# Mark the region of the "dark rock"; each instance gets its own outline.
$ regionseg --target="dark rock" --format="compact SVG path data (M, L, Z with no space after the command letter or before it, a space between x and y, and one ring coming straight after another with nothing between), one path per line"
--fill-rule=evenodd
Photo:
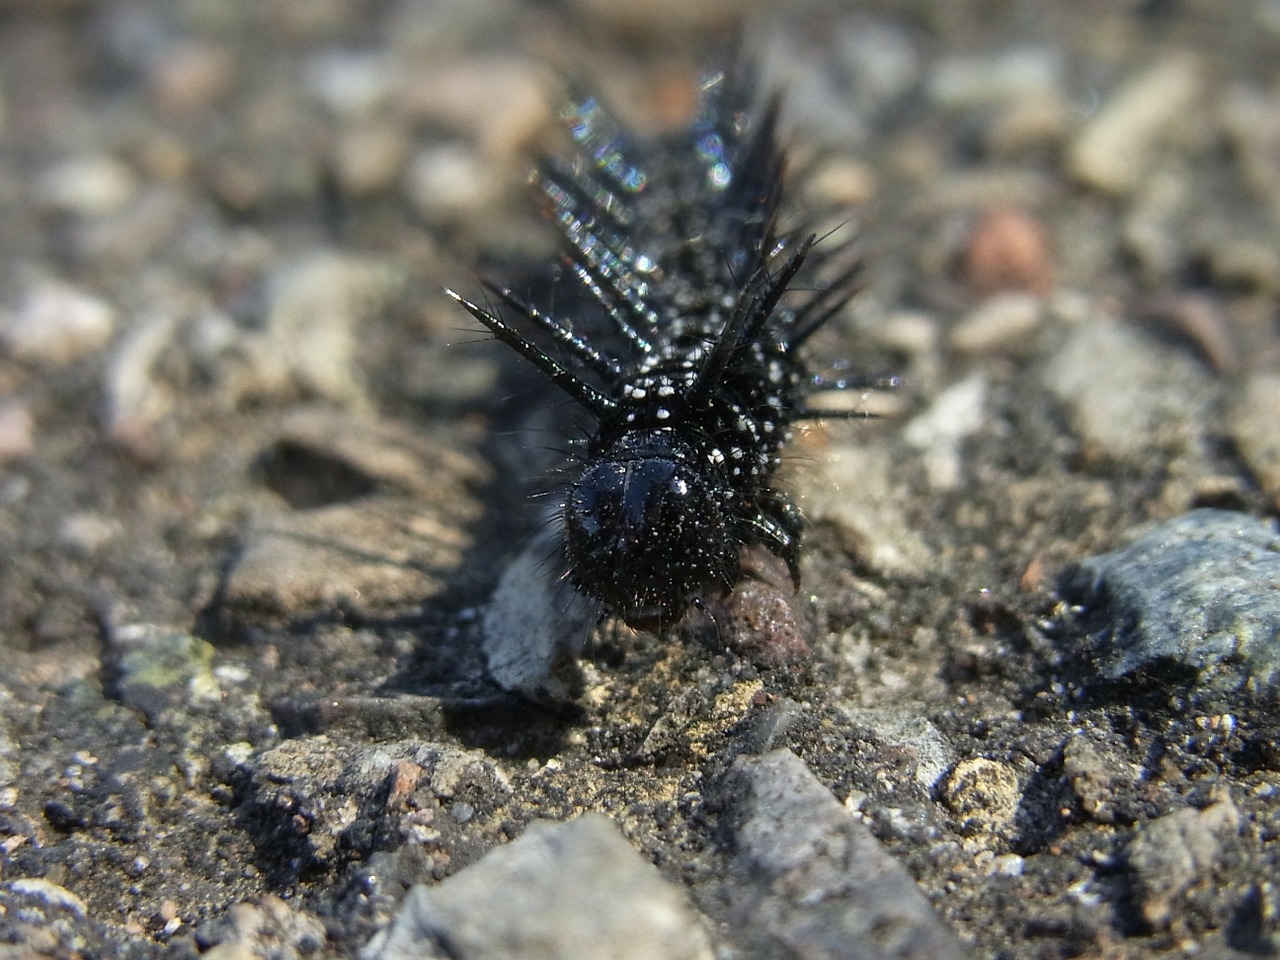
M1084 608L1082 656L1107 680L1177 674L1192 675L1197 689L1227 692L1249 689L1274 692L1280 672L1280 599L1274 586L1280 581L1280 536L1275 527L1241 513L1203 508L1158 525L1121 550L1087 559L1065 574L1059 590L1065 599Z

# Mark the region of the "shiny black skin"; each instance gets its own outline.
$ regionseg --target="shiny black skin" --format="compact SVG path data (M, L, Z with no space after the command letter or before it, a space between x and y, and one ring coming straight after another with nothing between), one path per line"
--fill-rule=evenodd
M845 263L825 284L815 281L816 266L851 260L844 244L815 247L812 233L778 227L784 157L777 143L778 101L769 101L752 116L753 82L719 73L703 80L701 110L687 131L652 142L638 143L616 125L590 96L579 99L564 113L577 153L541 164L533 177L565 239L567 264L595 305L588 315L551 317L502 287L490 290L518 322L450 293L498 338L535 365L589 413L596 423L560 504L566 574L574 586L634 627L674 625L691 603L731 589L740 576L739 549L760 543L786 561L797 587L801 518L796 506L772 484L782 448L796 420L820 415L805 406L805 395L815 382L796 353L801 344L843 306L856 289L857 262Z

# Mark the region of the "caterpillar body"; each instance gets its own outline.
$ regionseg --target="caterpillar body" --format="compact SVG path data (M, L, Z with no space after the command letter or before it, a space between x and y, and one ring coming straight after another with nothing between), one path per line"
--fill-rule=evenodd
M760 545L784 561L798 588L802 518L795 504L773 483L782 448L798 420L822 416L805 402L814 388L855 385L853 379L827 382L807 369L799 349L854 296L860 271L850 242L817 244L812 228L781 226L784 153L778 142L779 99L775 97L753 112L755 82L741 70L710 74L700 83L700 108L687 130L646 142L627 134L591 96L580 97L563 114L576 149L571 156L541 161L531 178L564 240L565 263L586 296L587 309L554 316L505 287L489 286L494 302L483 307L449 290L449 294L500 340L533 364L588 414L594 426L567 468L572 478L558 495L556 513L563 575L581 595L635 628L663 628L677 622L690 606L730 590L742 575L742 551Z

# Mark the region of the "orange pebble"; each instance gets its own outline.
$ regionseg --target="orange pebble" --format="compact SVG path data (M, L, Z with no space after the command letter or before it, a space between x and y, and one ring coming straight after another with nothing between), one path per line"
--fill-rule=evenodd
M985 295L1001 291L1020 290L1043 294L1048 292L1053 283L1052 254L1048 235L1041 223L1025 211L1015 208L1001 208L986 213L970 233L964 259L964 277L977 293Z

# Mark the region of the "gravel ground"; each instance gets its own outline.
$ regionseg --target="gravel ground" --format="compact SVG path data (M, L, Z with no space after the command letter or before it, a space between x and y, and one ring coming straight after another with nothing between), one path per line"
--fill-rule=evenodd
M412 957L1256 957L1280 954L1280 532L1280 5L1275 0L960 4L627 0L311 0L0 0L0 949L7 956ZM809 519L803 586L783 628L765 618L745 645L696 624L664 638L603 624L552 704L534 705L494 680L492 649L521 619L508 589L498 630L488 600L539 521L527 498L554 461L566 405L442 293L477 291L476 274L529 283L554 262L554 241L525 193L530 157L559 143L555 117L571 84L598 90L637 131L657 132L687 119L698 73L743 20L769 82L784 89L800 204L837 206L866 240L868 286L811 354L906 378L903 390L858 399L882 419L812 425L793 441L786 479Z

